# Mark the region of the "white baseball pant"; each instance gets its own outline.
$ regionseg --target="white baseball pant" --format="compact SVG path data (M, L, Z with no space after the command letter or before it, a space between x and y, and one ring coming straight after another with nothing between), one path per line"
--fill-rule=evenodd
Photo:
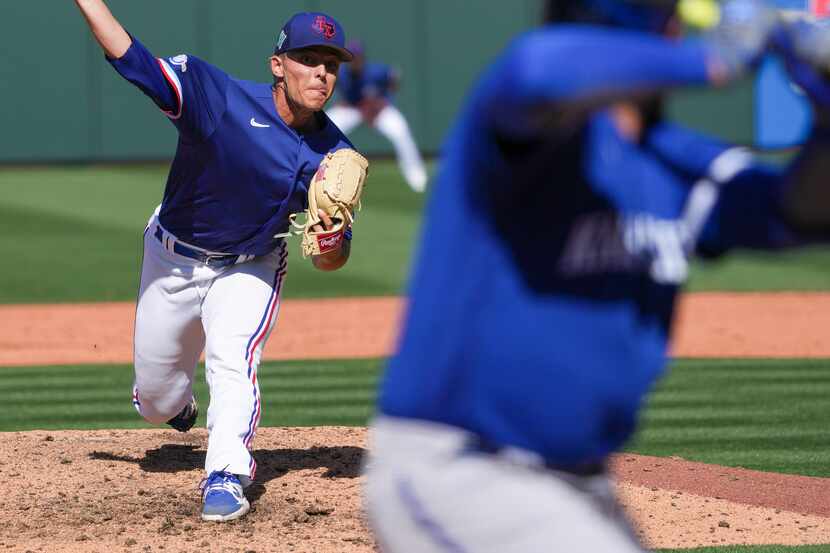
M381 416L374 421L370 430L369 456L366 462L364 500L375 535L384 553L549 553L557 551L572 553L644 553L615 498L608 475L579 476L551 470L516 457L471 451L468 446L471 435L459 429L427 422Z
M284 243L270 254L239 264L216 268L172 252L172 240L165 240L166 248L154 235L158 220L155 214L148 224L144 237L144 254L135 324L134 347L135 384L132 401L139 413L150 423L161 424L173 417L190 401L195 370L201 354L205 353L205 373L210 392L210 403L207 412L209 438L205 471L224 470L241 476L244 483L253 478L257 467L251 452L262 408L257 376L257 370L264 346L276 322L286 269L287 252Z
M393 105L387 104L378 114L371 126L376 129L391 142L395 150L400 170L409 186L416 192L424 192L428 178L426 168L406 120L401 112ZM363 116L358 108L348 105L338 104L327 110L327 115L344 134L348 134L361 123L369 123L363 120Z

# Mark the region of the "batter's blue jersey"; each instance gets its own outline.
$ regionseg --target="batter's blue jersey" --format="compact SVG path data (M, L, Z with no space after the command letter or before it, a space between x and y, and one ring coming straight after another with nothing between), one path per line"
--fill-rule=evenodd
M379 393L382 414L446 423L477 433L488 442L531 449L557 464L596 462L620 446L632 433L642 399L664 367L676 293L687 275L689 255L695 251L714 256L735 247L777 247L792 244L795 239L778 215L778 199L783 180L774 170L755 166L745 153L666 122L651 126L639 144L623 137L608 112L597 109L612 99L663 88L707 83L704 46L695 42L670 42L655 36L581 26L561 26L524 34L492 65L474 89L445 146L441 167L426 212L423 234L410 285L410 301L397 354L391 359Z
M366 63L359 74L355 74L348 65L344 64L339 73L337 87L339 98L349 104L356 105L365 99L371 99L381 97L388 100L392 100L392 87L395 80L395 72L390 66L378 63Z
M322 111L317 115L321 124L320 131L303 135L285 124L275 109L271 85L234 79L221 70L193 56L180 55L167 59L157 59L138 41L134 39L124 57L110 61L116 70L150 97L167 115L179 131L179 141L166 186L159 217L162 226L180 240L215 252L255 255L263 255L273 250L279 241L274 236L287 230L289 214L304 210L307 200L307 187L325 153L352 145Z

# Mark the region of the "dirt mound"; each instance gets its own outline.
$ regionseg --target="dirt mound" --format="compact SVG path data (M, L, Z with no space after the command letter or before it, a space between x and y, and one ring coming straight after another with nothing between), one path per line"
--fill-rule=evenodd
M0 473L5 487L0 503L0 551L88 552L142 551L207 552L369 552L374 550L360 510L359 471L366 431L349 428L262 428L258 434L255 454L258 462L257 483L245 492L253 504L251 513L239 521L224 524L203 522L199 517L201 502L197 487L202 477L207 434L204 430L184 434L168 431L25 432L0 434Z
M360 463L366 447L365 428L320 427L316 428L261 428L258 434L255 453L258 464L257 483L247 490L253 511L239 521L222 524L201 522L198 487L205 455L206 431L200 430L185 434L161 430L121 430L48 432L42 431L0 434L0 477L5 484L0 503L0 551L89 552L239 552L368 553L376 550L360 507ZM643 540L652 547L691 547L703 544L798 543L830 543L830 521L826 517L827 505L819 505L830 480L745 471L673 459L623 455L616 458L614 468L620 479L619 494L637 522ZM793 490L817 489L817 493L794 492L778 506L766 489ZM718 499L703 496L718 492Z

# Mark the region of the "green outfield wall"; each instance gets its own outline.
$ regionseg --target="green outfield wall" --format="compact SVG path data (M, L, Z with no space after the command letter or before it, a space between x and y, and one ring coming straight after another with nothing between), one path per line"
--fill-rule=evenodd
M535 24L540 14L541 0L285 0L281 1L249 0L109 0L110 8L128 29L160 57L184 52L205 58L240 78L265 81L270 79L267 60L282 22L296 10L325 10L343 22L349 36L364 39L369 57L399 67L404 79L397 101L407 116L422 149L435 153L468 87L480 70L516 33ZM8 3L0 20L0 35L7 46L0 61L0 162L19 162L162 159L172 156L176 134L152 103L110 69L71 0ZM743 140L751 135L750 87L746 87L717 98L685 94L672 111L673 115L728 138ZM355 132L354 142L369 153L388 153L390 146L372 132L364 129Z

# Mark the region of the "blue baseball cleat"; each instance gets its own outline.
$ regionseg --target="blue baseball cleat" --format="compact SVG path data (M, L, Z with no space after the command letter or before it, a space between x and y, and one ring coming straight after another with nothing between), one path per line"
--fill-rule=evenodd
M213 471L202 483L200 487L203 495L203 506L201 518L206 521L227 521L239 518L249 511L250 505L243 492L243 488L238 477L233 474L223 471Z
M177 415L166 422L171 427L180 432L188 432L194 425L198 415L198 407L195 396L192 396L191 400Z

